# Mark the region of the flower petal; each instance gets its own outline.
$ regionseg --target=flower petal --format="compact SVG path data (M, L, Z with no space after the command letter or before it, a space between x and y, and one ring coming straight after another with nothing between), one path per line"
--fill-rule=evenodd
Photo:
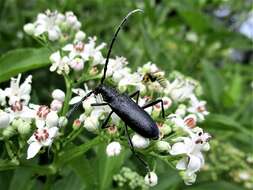
M39 151L42 146L39 142L36 141L36 142L31 143L28 148L27 153L27 159L30 159L34 157Z
M201 166L201 159L199 157L192 155L188 156L190 157L190 160L187 168L187 172L191 173L195 173L196 171L200 170Z
M183 158L180 160L179 161L176 166L177 169L180 170L185 170L187 166L187 158Z

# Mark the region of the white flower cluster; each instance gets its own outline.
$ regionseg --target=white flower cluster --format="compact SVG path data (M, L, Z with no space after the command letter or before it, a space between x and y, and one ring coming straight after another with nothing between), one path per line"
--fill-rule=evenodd
M186 184L192 184L196 178L196 172L199 171L204 164L204 158L202 152L208 150L209 146L208 141L211 136L196 125L203 121L208 113L205 107L206 102L199 99L201 93L201 89L198 82L177 72L173 72L168 76L154 64L149 62L138 68L136 72L132 72L127 66L128 62L126 58L117 56L114 58L110 58L106 74L108 82L117 87L121 92L130 93L139 89L140 93L138 104L142 106L156 99L163 100L164 108L166 119L162 119L162 104L157 104L144 110L152 116L160 130L159 140L154 142L135 133L130 132L132 142L134 147L138 149L144 149L153 148L156 153L163 154L170 156L181 156L177 163L176 168L183 171L183 178ZM68 103L72 105L80 101L90 90L96 83L89 78L95 77L99 78L103 71L99 65L103 65L105 61L101 51L104 47L106 43L96 44L96 38L89 37L85 40L86 34L80 30L80 23L72 13L68 12L64 15L60 13L47 11L46 14L39 14L36 23L25 25L25 31L35 36L39 36L45 33L48 35L49 40L56 40L68 35L68 39L61 43L61 48L50 56L51 64L50 71L66 76L72 81L81 79L85 75L88 81L84 85L84 89L79 88L71 89L75 95ZM49 124L47 120L51 112L56 117L57 111L61 110L64 97L64 93L58 90L53 93L54 99L51 104L51 108L40 106L30 107L38 113L35 118L38 129L29 140L30 146L28 150L28 158L33 157L42 146L49 146L58 131L55 129L53 134L49 129L56 126L56 121ZM86 99L83 103L84 112L73 123L74 127L84 126L89 131L95 133L99 133L99 127L111 111L110 106L92 106L93 103L101 103L101 97L93 95ZM108 156L116 156L120 154L121 150L121 140L119 137L117 128L122 128L124 125L116 115L112 113L112 120L107 131L111 141L106 148L106 152ZM158 179L155 173L152 173L145 178L146 183L152 186L156 184ZM3 97L0 92L0 104L5 104ZM78 72L78 78L70 72ZM23 98L26 103L29 96ZM149 146L155 144L155 146Z
M5 138L8 138L16 134L17 132L22 135L26 135L30 132L31 128L35 125L36 127L35 131L28 141L29 145L30 143L27 153L27 160L35 156L43 146L50 146L52 143L58 132L59 120L58 113L56 112L60 111L65 97L65 93L58 89L54 90L52 94L54 100L52 101L51 106L51 110L48 106L42 105L37 105L30 103L31 84L32 80L32 76L28 76L24 82L20 85L21 75L16 78L12 78L11 81L10 87L4 89L0 89L0 95L1 99L0 103L4 109L0 111L0 128L2 128L2 133Z
M53 11L47 10L43 13L38 14L36 21L33 23L29 23L24 26L24 31L28 34L36 37L40 37L47 36L50 41L54 41L63 39L64 40L69 37L71 36L67 36L73 32L76 32L80 30L81 24L76 17L73 12L66 12L64 15L56 11Z
M99 44L101 45L96 46L96 37L92 38L90 37L88 38L88 42L84 42L85 36L85 34L81 31L80 30L77 34L83 33L83 38L79 37L73 41L73 43L65 45L62 49L58 51L53 53L50 57L50 61L52 62L51 68L50 66L50 71L55 71L59 74L69 74L71 68L74 71L82 71L84 68L85 63L90 62L91 62L91 66L93 66L104 63L104 57L102 56L101 49L103 49L105 45L105 43Z

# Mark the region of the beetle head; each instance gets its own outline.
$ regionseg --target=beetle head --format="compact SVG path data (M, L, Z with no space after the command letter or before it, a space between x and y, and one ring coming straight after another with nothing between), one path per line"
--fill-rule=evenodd
M118 94L116 90L110 87L103 84L101 84L95 88L94 93L95 95L100 94L102 95L104 101L109 103L110 102L114 99L114 97Z

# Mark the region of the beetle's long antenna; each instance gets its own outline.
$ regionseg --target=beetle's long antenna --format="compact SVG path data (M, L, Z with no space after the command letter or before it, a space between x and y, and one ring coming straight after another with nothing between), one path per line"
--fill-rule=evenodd
M121 22L116 31L111 42L107 55L105 64L104 69L103 77L101 79L101 83L102 85L106 77L106 73L109 60L109 59L113 45L121 28L127 20L131 15L137 12L142 12L144 11L140 9L136 9L132 11L127 14Z
M72 114L80 105L82 102L94 93L94 91L90 91L90 92L86 94L83 98L72 107L66 115L67 120Z

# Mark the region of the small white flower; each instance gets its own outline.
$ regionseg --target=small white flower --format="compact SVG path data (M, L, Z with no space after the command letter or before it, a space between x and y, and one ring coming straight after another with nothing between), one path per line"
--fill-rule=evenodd
M9 125L10 121L10 117L8 113L5 112L0 110L0 128L5 128Z
M155 172L148 172L150 173L146 174L145 179L144 177L145 184L151 187L155 186L155 184L156 186L158 182L158 178Z
M85 39L86 35L83 31L78 31L75 35L75 40L78 41L83 41Z
M31 85L32 80L32 76L30 75L26 78L24 82L20 85L21 74L19 74L17 78L11 78L11 82L10 87L5 89L5 94L9 99L8 103L11 105L15 104L17 102L22 102L22 105L27 105L30 99Z
M51 60L52 64L50 68L51 73L52 72L56 71L58 74L62 74L64 73L68 74L69 72L69 68L68 64L70 60L69 59L67 56L61 57L60 52L58 51L54 53L50 56L50 62Z
M145 138L140 135L136 133L136 134L133 135L132 140L131 138L134 147L139 148L145 149L146 148L149 146L150 142L148 138Z
M192 82L185 80L187 81L180 79L182 78L177 78L171 83L167 83L166 92L170 95L173 100L178 101L183 101L188 98L192 95L195 88L195 85L191 83Z
M52 93L53 100L54 99L60 101L60 102L64 102L65 97L65 93L61 90L59 89L55 89Z
M56 136L58 132L58 128L56 127L47 128L49 127L44 127L42 128L38 128L35 132L30 138L27 142L28 142L29 146L27 152L27 159L31 159L32 158L38 153L41 148L41 147L46 146L50 146L53 142L53 141Z
M75 16L73 12L69 11L65 13L66 23L75 30L79 30L81 26L81 24L78 20L76 16Z
M39 36L43 34L43 33L47 33L48 35L49 40L54 41L59 39L61 35L61 31L59 27L56 23L56 22L58 18L58 14L56 11L52 12L49 10L47 10L45 14L43 13L38 14L36 22L34 23L35 27L34 35L37 36Z
M114 141L107 145L106 150L107 156L112 157L110 156L115 156L119 155L121 151L121 147L120 143Z
M117 57L114 59L109 59L108 67L107 72L108 73L106 73L108 77L112 76L119 71L126 65L128 64L128 63L125 57Z
M190 180L195 179L194 177L194 173L195 173L200 170L200 169L204 164L204 158L201 151L205 151L208 150L209 145L208 140L210 139L210 135L208 133L204 133L202 129L198 128L195 128L193 132L190 135L190 137L178 137L176 140L179 141L172 145L172 147L170 153L172 155L186 155L177 163L176 168L180 170L185 170L187 178L188 179L192 179Z
M186 110L191 113L196 114L196 115L200 121L203 121L205 116L209 114L209 113L206 109L205 107L206 103L206 101L199 101L196 96L192 95L190 98L190 101L191 107L190 107Z
M59 112L57 111L60 111L63 105L63 102L62 102L58 100L53 100L50 105L51 110Z
M172 100L168 97L164 97L162 99L163 101L163 105L165 110L169 109L170 108L172 104Z
M34 35L35 29L35 28L34 24L30 23L26 24L25 24L23 28L26 33L30 35Z

